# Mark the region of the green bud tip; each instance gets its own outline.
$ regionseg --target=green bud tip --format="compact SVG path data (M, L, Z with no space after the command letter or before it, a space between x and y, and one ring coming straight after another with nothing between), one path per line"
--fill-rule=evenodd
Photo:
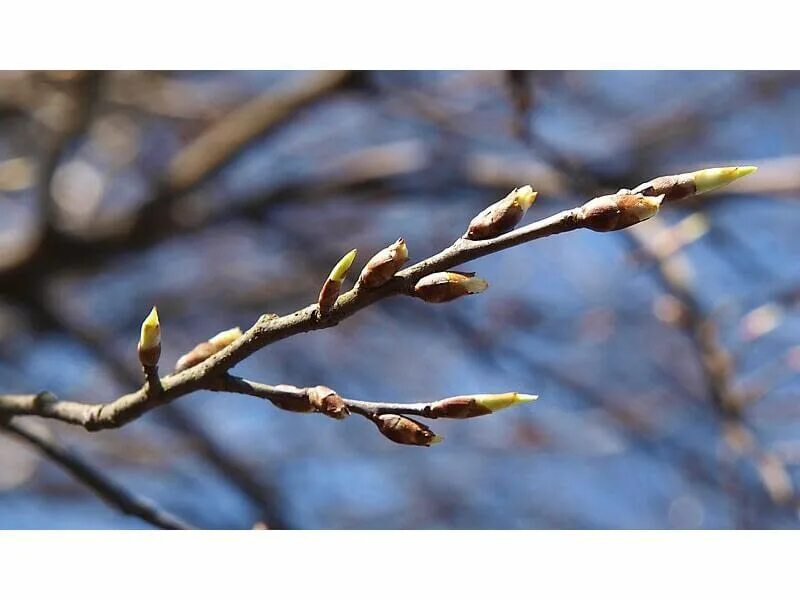
M509 393L495 394L485 394L473 396L474 400L483 407L493 412L518 404L529 402L539 399L537 395L522 394L514 392Z
M339 261L330 273L329 279L338 282L342 282L356 257L357 253L357 249L353 249L339 260Z
M434 435L429 441L429 445L433 445L438 444L444 441L444 437L439 435Z
M142 324L139 345L141 349L149 350L160 345L160 324L156 306L154 306L149 314Z
M756 171L758 167L752 166L740 166L738 167L727 167L711 168L698 171L692 173L697 193L702 193L710 191L729 184L738 179Z

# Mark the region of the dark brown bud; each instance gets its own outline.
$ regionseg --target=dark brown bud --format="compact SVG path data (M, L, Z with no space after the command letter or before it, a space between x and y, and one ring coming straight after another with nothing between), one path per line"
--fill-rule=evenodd
M604 196L593 199L580 207L578 217L580 226L599 232L605 232L618 230L629 227L652 217L658 212L663 196L653 197L630 193L619 193L617 194Z
M408 259L408 253L405 241L401 238L388 247L382 250L372 257L362 271L359 277L358 284L366 288L374 288L382 285L391 279Z
M395 443L402 444L424 446L429 446L440 442L444 439L436 435L425 425L407 417L392 414L378 415L374 420L380 432L386 437Z
M523 218L527 211L534 202L537 196L537 192L533 191L530 185L515 189L504 198L486 208L471 221L465 237L472 240L480 240L494 238L513 229Z
M429 275L420 279L415 287L414 294L425 302L438 303L451 301L465 295L476 294L485 291L488 287L488 283L483 279L476 277L474 273L448 272L442 272Z
M242 330L238 327L220 332L210 339L197 345L189 352L181 356L176 363L175 372L179 372L187 369L200 363L229 345L242 336Z
M319 385L306 390L310 403L316 411L335 419L345 419L350 413L342 398L333 389Z

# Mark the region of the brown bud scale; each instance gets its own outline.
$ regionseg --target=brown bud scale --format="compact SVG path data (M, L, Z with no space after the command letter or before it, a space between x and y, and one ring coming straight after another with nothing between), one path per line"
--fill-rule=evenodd
M492 414L492 411L476 402L475 399L469 396L457 396L440 400L434 403L430 407L429 416L433 418L448 418L461 419L470 418Z
M429 446L437 442L442 439L437 436L425 425L407 417L391 414L377 416L374 420L380 432L386 437L395 443L408 445Z
M383 249L370 259L362 271L358 280L358 284L366 288L374 288L384 284L391 279L408 259L408 254L406 249L404 240L400 237L395 243L388 247Z
M318 412L335 419L345 419L350 413L342 398L333 389L321 385L307 389L306 393L313 408Z
M150 348L142 348L141 344L137 344L138 357L141 365L145 367L156 367L159 361L161 352L161 345L159 344Z
M515 202L511 202L507 206L500 208L495 205L489 207L477 215L470 223L466 236L468 239L477 240L490 239L514 229L524 216L525 212L519 204Z
M435 303L441 303L451 301L463 296L478 293L486 289L487 285L484 280L474 277L475 273L464 273L451 271L431 274L420 279L415 286L415 295L426 302Z
M482 211L472 220L464 237L473 240L481 240L494 238L515 228L524 217L528 209L536 199L537 193L532 190L530 186L524 186L510 192L507 196L491 205Z
M579 210L579 219L581 226L599 232L615 231L629 227L652 217L657 213L662 197L657 198L631 193L620 193L596 198L583 205Z
M320 292L318 300L320 315L327 315L332 309L341 292L342 285L342 281L337 281L327 278Z
M683 200L695 195L697 189L694 180L693 174L689 173L684 174L659 177L638 186L630 193L639 193L648 196L655 196L664 195L664 201L669 202Z
M277 391L288 393L286 397L282 397L278 395L270 397L270 401L277 407L287 411L303 413L314 412L315 409L306 390L290 385L282 384L274 387Z

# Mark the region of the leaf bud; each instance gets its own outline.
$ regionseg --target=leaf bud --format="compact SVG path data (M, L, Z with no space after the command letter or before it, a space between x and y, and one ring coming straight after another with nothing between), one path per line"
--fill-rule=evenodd
M160 323L156 307L153 307L147 318L143 322L141 327L140 338L137 348L140 363L145 367L156 367L160 358L161 348Z
M242 331L238 326L218 333L206 342L202 342L194 347L191 351L181 356L176 363L175 368L175 372L179 372L201 363L227 346L243 335Z
M307 396L314 410L334 419L343 419L350 415L349 410L341 397L333 389L321 385L306 389Z
M527 184L521 188L515 189L502 199L486 208L471 220L465 237L472 240L490 239L514 229L524 217L527 211L535 201L538 194Z
M385 414L374 417L374 421L382 434L393 442L400 444L424 446L429 446L443 441L443 438L435 434L425 425L408 417L392 414Z
M340 293L344 279L357 254L357 250L353 249L339 260L324 283L318 298L319 309L320 315L327 315L333 307Z
M632 193L621 193L599 197L589 201L578 209L579 226L600 232L614 231L626 228L653 217L658 211L664 196L653 197L631 192Z
M382 285L391 279L408 259L408 253L406 244L403 238L399 238L396 242L379 252L369 260L359 276L358 284L366 288L374 288Z
M429 416L437 418L454 418L459 419L476 417L490 414L511 406L536 400L539 396L509 392L510 393L469 395L457 396L443 399L431 404Z
M476 294L485 291L488 287L486 280L476 277L474 273L450 272L439 272L421 278L417 283L414 289L414 295L427 302L436 303L449 302L462 296Z

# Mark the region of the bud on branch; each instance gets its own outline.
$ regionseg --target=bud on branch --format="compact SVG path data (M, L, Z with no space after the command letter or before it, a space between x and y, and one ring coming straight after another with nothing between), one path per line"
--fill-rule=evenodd
M664 196L662 195L655 197L645 196L640 193L620 193L596 198L586 203L578 209L578 221L580 226L599 232L605 232L614 231L626 228L653 217L658 211Z
M345 419L350 413L342 398L333 389L319 385L306 390L310 403L314 410L334 419Z
M196 365L200 363L229 345L243 335L242 330L238 327L226 330L217 334L207 341L197 345L189 352L181 356L176 363L175 368L175 372L179 372Z
M434 418L453 418L458 419L469 418L487 415L514 405L533 401L539 398L535 395L522 394L515 392L510 393L469 395L450 397L433 403L427 416Z
M142 323L139 342L137 348L139 360L142 366L146 368L152 368L157 366L160 356L161 348L160 324L156 307L153 307L146 319Z
M374 288L382 285L391 279L408 259L408 253L406 244L403 238L399 238L396 242L379 252L369 260L359 276L358 285L367 288Z
M631 193L642 193L651 196L665 195L664 201L668 202L681 200L725 186L740 178L755 172L758 168L754 166L741 166L737 167L721 167L705 169L689 173L667 176L662 176L642 184L635 188Z
M318 300L320 315L327 315L333 307L340 293L344 279L357 254L357 250L353 249L343 257L339 261L333 269L324 284L320 292Z
M432 303L439 303L451 301L465 295L470 295L484 292L488 287L488 283L483 279L475 277L475 273L454 272L446 272L434 273L420 279L414 289L414 294L424 301Z
M515 228L523 218L529 208L535 201L538 194L527 184L521 188L515 189L504 198L486 208L472 220L464 237L473 240L480 240L494 238Z
M424 446L429 446L443 441L443 438L435 434L425 425L408 417L392 414L385 414L374 417L374 421L382 434L393 442L400 444Z

